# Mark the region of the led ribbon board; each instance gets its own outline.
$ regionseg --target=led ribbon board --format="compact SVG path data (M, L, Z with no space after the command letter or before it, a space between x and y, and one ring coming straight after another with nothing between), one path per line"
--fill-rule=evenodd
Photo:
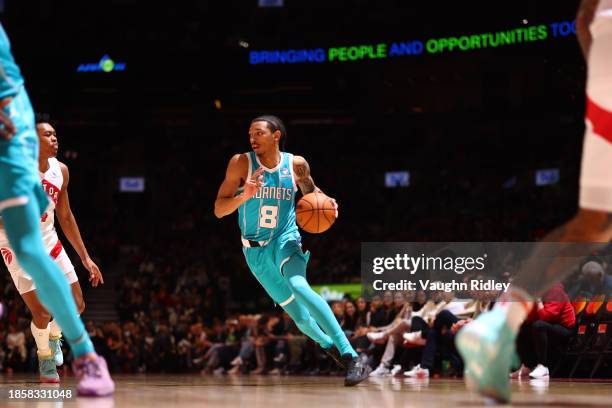
M468 35L461 35L437 38L431 38L424 41L414 40L402 42L367 44L363 44L341 47L302 49L268 50L254 50L249 53L249 61L250 65L271 64L288 64L311 63L340 62L349 62L386 59L404 56L416 56L426 54L432 55L453 52L463 52L507 46L513 46L525 43L537 42L557 38L565 37L576 34L575 21L565 21L544 25L538 25L521 27L508 30Z

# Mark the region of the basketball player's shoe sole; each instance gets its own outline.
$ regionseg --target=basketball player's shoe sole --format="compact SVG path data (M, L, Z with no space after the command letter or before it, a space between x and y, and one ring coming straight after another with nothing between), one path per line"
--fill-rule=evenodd
M509 374L515 350L515 341L516 335L507 324L505 316L501 310L494 310L482 315L459 331L456 340L456 346L465 363L465 382L468 389L481 395L501 403L509 402L511 395L511 388L509 378Z
M61 336L57 337L50 337L49 341L49 345L52 353L53 354L56 366L60 366L64 364L63 354L61 346Z

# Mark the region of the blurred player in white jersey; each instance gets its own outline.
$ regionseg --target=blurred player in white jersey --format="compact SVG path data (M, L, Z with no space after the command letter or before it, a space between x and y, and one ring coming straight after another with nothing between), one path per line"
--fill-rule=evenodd
M583 0L577 16L577 35L588 66L586 126L581 167L579 209L575 217L546 236L543 241L561 243L556 254L546 253L546 244L537 246L532 256L514 279L512 288L496 305L493 311L484 314L460 331L457 337L457 346L465 361L467 386L480 394L505 403L510 399L510 386L508 377L517 333L519 328L534 305L534 300L555 283L565 278L576 266L564 261L573 249L576 253L599 249L612 239L612 0ZM545 367L538 377L549 377L548 371ZM544 258L550 259L542 269Z
M94 287L103 282L103 277L98 267L91 259L82 240L79 229L70 206L67 188L69 181L68 167L57 160L58 142L55 129L48 123L43 122L36 125L39 142L39 168L43 188L49 199L49 205L41 218L41 227L44 243L49 254L59 266L69 283L79 314L83 312L85 305L75 269L61 243L54 225L56 212L62 230L90 273L90 282ZM51 316L39 300L33 280L18 263L15 255L10 246L0 218L0 252L16 287L32 315L31 330L37 345L38 353L40 377L41 382L60 382L56 367L63 365L63 356L61 346L61 329L55 320L51 321Z

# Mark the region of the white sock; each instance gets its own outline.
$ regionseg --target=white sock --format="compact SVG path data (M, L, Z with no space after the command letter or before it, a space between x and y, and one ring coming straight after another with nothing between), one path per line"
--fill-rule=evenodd
M49 347L49 336L50 330L48 324L46 329L40 329L31 321L31 331L36 343L37 347L37 351L39 356L51 356L51 351Z
M60 327L55 319L53 319L50 323L50 336L55 338L60 337L61 337L62 333L61 327Z
M516 287L511 287L506 294L505 293L495 305L495 309L502 309L506 315L507 323L513 331L517 332L524 321L527 317L533 306L533 297L523 290Z

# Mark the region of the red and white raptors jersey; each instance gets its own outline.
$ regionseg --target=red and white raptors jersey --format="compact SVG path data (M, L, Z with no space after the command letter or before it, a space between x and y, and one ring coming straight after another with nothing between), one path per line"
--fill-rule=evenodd
M587 102L586 127L583 147L580 183L580 208L612 213L612 173L610 165L612 161L612 0L602 0L599 4L598 10L590 27L591 34L593 39L588 57Z
M56 236L56 233L54 225L55 215L55 209L64 180L63 175L58 160L55 158L48 158L49 168L45 173L41 173L42 181L42 186L50 200L49 205L41 218L41 229L44 241L47 242L49 238Z

